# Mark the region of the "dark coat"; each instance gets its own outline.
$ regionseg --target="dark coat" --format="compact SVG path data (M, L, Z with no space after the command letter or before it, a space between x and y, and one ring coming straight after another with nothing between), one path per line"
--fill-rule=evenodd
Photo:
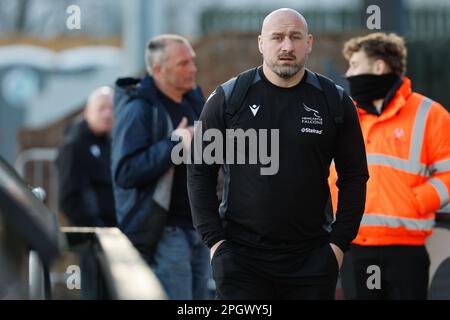
M60 208L68 218L71 225L76 226L101 227L108 226L116 226L114 199L111 180L110 161L110 139L107 135L101 136L94 135L85 121L78 120L70 126L66 133L65 141L59 151L56 163L59 175L59 204Z

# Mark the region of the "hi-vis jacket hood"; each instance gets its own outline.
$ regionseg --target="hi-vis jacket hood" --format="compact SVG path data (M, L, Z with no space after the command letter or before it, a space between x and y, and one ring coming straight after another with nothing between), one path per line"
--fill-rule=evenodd
M398 88L379 116L358 107L358 112L365 141L370 178L367 185L367 194L365 211L357 237L353 243L361 245L420 245L425 243L426 237L430 235L434 226L435 212L448 204L450 184L450 137L448 130L450 123L450 115L443 106L418 93L412 92L410 80L404 76L402 85ZM336 173L333 168L330 174L330 184L335 208L337 202Z

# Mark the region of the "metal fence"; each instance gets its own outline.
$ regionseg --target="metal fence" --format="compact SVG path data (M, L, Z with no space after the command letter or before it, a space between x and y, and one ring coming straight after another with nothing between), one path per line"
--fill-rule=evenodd
M58 188L57 184L58 180L57 176L58 172L54 162L57 156L57 148L33 148L31 149L26 149L18 154L15 164L15 168L19 174L30 186L37 187L42 187L46 192L46 205L54 212L58 212Z
M238 9L218 9L212 8L204 10L200 18L201 27L201 33L206 34L225 32L259 32L264 18L271 10L257 9L246 10ZM360 13L353 10L335 10L331 11L315 10L302 11L307 18L309 29L314 32L330 31L347 32L357 30L361 25L361 17Z
M206 34L225 32L259 32L264 18L271 10L267 9L251 9L247 10L237 9L225 9L209 8L202 12L200 21L201 25L201 33ZM409 39L422 39L426 40L435 39L450 39L450 6L438 8L407 8L404 13L406 20L406 31L404 35ZM311 32L315 33L320 32L367 32L365 17L360 7L355 8L330 10L300 10L308 20L308 26Z
M425 40L412 40L407 42L408 54L407 75L411 78L413 86L413 90L425 95L442 104L448 110L450 110L450 96L448 88L450 87L450 38L446 40L442 39L436 39L431 41Z

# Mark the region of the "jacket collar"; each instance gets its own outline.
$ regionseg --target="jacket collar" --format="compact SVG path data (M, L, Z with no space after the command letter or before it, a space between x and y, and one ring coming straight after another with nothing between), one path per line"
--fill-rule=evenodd
M157 88L153 77L146 75L141 81L138 89L139 95L143 97L149 101L158 101ZM201 112L203 107L204 101L203 95L199 87L197 87L185 93L184 97L188 99L193 107L195 112L199 116Z
M401 80L401 82L396 83L386 97L383 103L382 113L379 117L379 120L382 120L390 118L399 112L401 108L405 105L407 100L412 92L411 81L408 77L404 76ZM357 105L358 107L358 112L360 115L367 114L374 114L364 106Z
M153 77L147 75L143 77L138 88L139 95L143 97L147 100L150 101L154 101L157 97L156 86Z

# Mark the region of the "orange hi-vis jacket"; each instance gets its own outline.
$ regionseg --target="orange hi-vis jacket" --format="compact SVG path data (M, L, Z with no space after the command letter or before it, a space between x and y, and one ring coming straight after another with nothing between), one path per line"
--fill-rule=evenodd
M358 234L353 243L358 245L371 246L398 245L423 245L427 237L431 234L435 219L435 211L449 204L450 176L450 114L443 106L411 90L411 81L404 76L403 82L380 116L375 116L358 107L358 112L365 143L370 177L368 181L365 210ZM336 172L332 166L330 173L330 185L334 209L337 202Z

